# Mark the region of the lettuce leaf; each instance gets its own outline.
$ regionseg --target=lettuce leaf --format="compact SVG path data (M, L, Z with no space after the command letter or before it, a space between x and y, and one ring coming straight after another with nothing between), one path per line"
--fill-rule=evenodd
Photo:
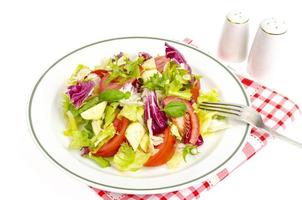
M90 153L88 154L88 158L89 158L94 161L94 162L98 164L98 166L102 167L100 168L105 168L110 166L110 162L102 157L98 157L94 156Z
M124 106L118 115L118 117L120 117L122 116L130 120L131 121L137 121L142 122L143 120L143 115L144 111L143 106L133 105L124 105Z
M69 148L72 149L81 149L83 147L90 146L91 142L90 144L89 133L87 131L83 130L84 131L73 131L71 138L72 139L70 145L69 143Z
M200 94L197 100L197 103L208 102L219 102L220 100L219 95L218 97L218 93L216 89L211 89L209 92L203 93Z
M86 75L87 76L91 71L90 68L82 64L79 64L73 72L68 82L68 85L73 85L77 83L78 81L82 81Z
M116 154L115 154L113 158L112 165L121 171L136 171L142 167L143 167L143 164L149 159L150 155L151 154L147 154L140 151L136 151L136 153L127 143L123 143Z
M219 119L217 113L218 112L211 112L202 110L198 110L197 114L198 116L200 127L200 133L202 136L206 136L214 132L220 131L225 129L229 128L229 126L226 121L225 119Z
M104 124L104 128L108 127L114 120L116 116L119 111L117 108L119 104L120 103L114 102L112 103L106 107L105 111Z
M78 126L76 120L71 112L72 111L68 111L66 112L67 120L67 128L64 132L64 135L69 136L70 136L74 133L73 132L78 130Z
M99 103L100 103L99 97L92 97L94 98L90 98L89 100L86 100L78 110L78 113L81 113L98 104Z
M182 136L181 136L177 127L177 126L172 123L171 122L170 128L172 135L174 135L175 136L177 140L181 141L182 140Z
M91 142L92 146L94 149L95 150L99 149L101 147L107 142L115 135L116 131L112 123L109 126L104 129L98 134L93 137L92 136Z

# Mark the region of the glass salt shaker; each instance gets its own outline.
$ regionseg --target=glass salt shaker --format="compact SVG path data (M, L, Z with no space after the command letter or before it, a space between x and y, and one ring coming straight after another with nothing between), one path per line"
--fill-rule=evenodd
M249 34L249 19L247 15L243 12L241 11L230 11L226 16L226 18L221 36L218 48L218 56L223 60L229 62L240 62L245 60L247 55L247 51Z
M281 52L284 47L284 41L287 30L286 23L282 20L274 18L268 18L261 22L252 45L249 55L248 60L247 70L250 75L254 78L261 82L275 79L274 78L274 71L278 70L277 68L281 60L282 54Z

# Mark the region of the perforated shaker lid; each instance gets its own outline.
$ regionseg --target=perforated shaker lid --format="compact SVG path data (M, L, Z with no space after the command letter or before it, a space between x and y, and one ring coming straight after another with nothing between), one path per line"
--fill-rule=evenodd
M226 16L227 20L232 23L237 24L243 24L248 22L249 21L249 17L246 15L247 14L241 11L233 11L229 12Z
M273 18L270 18L263 20L260 25L261 29L265 32L272 35L279 35L283 34L287 32L287 26L285 22L285 21L279 19Z

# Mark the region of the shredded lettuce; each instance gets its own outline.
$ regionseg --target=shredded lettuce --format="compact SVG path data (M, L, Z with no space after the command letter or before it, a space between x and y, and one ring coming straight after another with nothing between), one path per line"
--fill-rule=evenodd
M90 146L91 142L90 144L89 133L87 131L83 130L81 131L73 131L72 136L71 134L71 139L72 139L70 144L69 147L71 149L81 149L83 147Z
M150 155L142 152L141 151L137 151L135 152L127 143L123 143L116 154L115 154L113 158L112 165L121 171L136 171L142 167L143 167L143 164L149 159Z
M74 133L73 132L78 130L78 126L76 121L73 115L70 111L68 111L66 112L67 118L67 128L64 132L64 135L69 136L70 136Z
M91 139L91 143L94 149L99 149L101 147L107 142L115 135L116 131L113 125L114 124L110 124L110 125L101 131L100 132L100 133L96 135Z
M80 113L79 112L75 107L70 100L69 96L67 94L63 94L63 109L64 115L67 119L67 112L70 111L74 117L75 117L77 121L81 121L80 120L78 117Z
M89 158L99 165L101 168L105 168L110 166L110 162L102 157L98 157L94 156L90 153L88 154L88 158Z
M120 103L114 102L112 103L106 107L105 111L104 124L104 128L105 128L111 124L114 120L116 116L119 111L117 108L119 104Z
M78 109L78 113L81 113L98 104L99 103L100 103L99 97L94 97L90 99L85 101L82 106Z
M130 120L131 121L139 121L139 122L143 121L143 115L144 111L143 106L133 105L124 105L124 106L118 115L118 117L120 117L122 116Z
M217 113L218 112L211 112L202 110L198 110L197 114L198 116L200 127L200 133L202 136L206 136L214 132L220 131L225 129L229 128L229 126L226 121L225 119L219 119Z
M171 124L170 128L172 135L174 135L175 136L177 140L181 141L182 140L182 136L180 134L178 129L176 125L172 124Z
M91 72L90 68L82 64L79 64L73 72L68 82L68 85L73 85L77 83L78 81L82 81L85 77L86 76Z
M200 94L197 100L197 103L208 102L219 102L220 100L219 95L218 97L218 93L216 89L211 89L209 92L203 93Z

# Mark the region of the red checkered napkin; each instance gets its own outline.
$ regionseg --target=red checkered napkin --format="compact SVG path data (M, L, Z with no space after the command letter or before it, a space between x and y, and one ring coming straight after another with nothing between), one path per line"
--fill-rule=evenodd
M199 199L200 193L211 188L226 177L233 171L254 155L271 140L270 134L260 131L255 128L253 128L247 138L247 141L241 151L235 155L231 161L227 164L226 168L222 170L214 176L204 182L179 191L176 191L162 194L146 195L138 195L114 193L93 188L103 200L164 200L169 199L176 200L191 199L189 200ZM283 129L297 117L300 113L299 107L292 101L286 97L270 89L244 77L238 75L251 99L252 105L262 116L266 125L278 131ZM192 40L185 40L185 42L190 44Z

